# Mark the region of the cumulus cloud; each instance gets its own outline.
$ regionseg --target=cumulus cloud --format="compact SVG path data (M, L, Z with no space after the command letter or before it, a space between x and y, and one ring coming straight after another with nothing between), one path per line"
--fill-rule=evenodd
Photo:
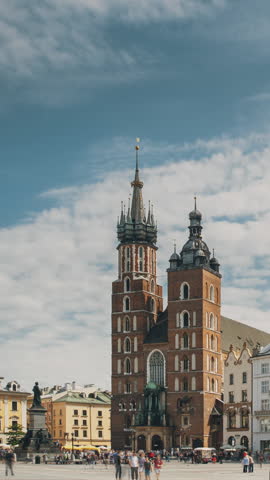
M43 385L76 379L81 382L95 382L108 388L110 384L110 306L111 283L116 277L117 264L116 241L116 221L121 200L128 198L133 172L131 168L108 172L97 183L41 193L45 199L49 196L55 207L44 211L18 225L0 230L0 282L1 296L0 315L1 363L3 376L15 378L29 386L38 378ZM201 155L196 145L185 146L153 145L149 140L141 154L142 163L155 151L156 163L167 157L167 151L175 152L175 157L162 165L151 165L141 171L144 182L144 201L150 199L154 203L159 229L158 243L159 281L164 285L166 294L166 270L175 238L179 251L187 238L188 212L193 208L193 193L197 192L199 209L203 212L203 235L210 249L215 247L223 275L223 314L258 327L268 330L270 259L270 231L267 225L270 220L269 165L269 139L255 136L244 139L216 139L204 144L200 143ZM92 149L97 163L103 156L101 145ZM111 140L125 148L129 139ZM197 148L196 159L191 158Z

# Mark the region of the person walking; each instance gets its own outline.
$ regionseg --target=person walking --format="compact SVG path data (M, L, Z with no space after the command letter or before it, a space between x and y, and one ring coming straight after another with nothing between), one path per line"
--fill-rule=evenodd
M150 480L150 476L152 469L152 464L149 458L147 457L146 456L144 466L145 480Z
M254 460L251 454L249 456L248 454L249 462L249 467L248 469L249 473L253 473L254 471Z
M13 451L10 449L9 449L6 454L5 457L5 475L8 476L8 472L10 471L11 475L14 475L13 466L15 459Z
M134 480L138 480L138 476L139 460L137 454L134 452L132 452L132 454L130 457L129 462L131 470L131 479Z
M154 459L154 468L156 476L156 480L159 480L160 476L161 469L163 465L163 462L160 455L156 455L158 456Z
M116 452L116 453L113 458L114 458L115 472L115 477L117 480L117 478L121 479L122 475L121 460L121 458L119 452Z
M145 475L145 471L144 467L145 461L145 453L143 452L139 454L139 459L138 457L139 463L138 471L139 475L139 480L143 480L143 479Z
M248 472L249 462L249 457L246 453L245 455L246 452L245 451L242 461L243 469L243 473L247 473Z

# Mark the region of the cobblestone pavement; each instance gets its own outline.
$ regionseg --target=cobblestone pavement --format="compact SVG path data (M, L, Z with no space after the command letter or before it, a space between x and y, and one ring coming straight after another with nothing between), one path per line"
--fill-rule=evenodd
M99 480L106 480L110 479L114 480L114 466L109 466L107 471L102 465L96 465L93 470L92 467L81 465L29 465L18 463L15 466L15 479L22 480L76 480L80 479ZM184 464L173 461L164 466L160 476L160 480L238 480L243 479L242 467L241 464L216 464L198 465ZM253 478L257 480L270 480L270 465L265 465L261 468L255 464L255 472L247 474L249 479ZM5 475L4 464L0 465L0 479L8 478ZM124 475L123 480L129 480L128 475ZM155 476L153 472L150 480L155 480Z

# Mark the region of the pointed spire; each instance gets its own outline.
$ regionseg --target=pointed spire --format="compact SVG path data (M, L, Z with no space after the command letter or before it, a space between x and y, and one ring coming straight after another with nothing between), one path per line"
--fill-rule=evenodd
M151 210L150 201L149 199L148 211L147 224L150 225L151 225Z
M194 209L196 212L197 208L197 198L195 194L194 199Z
M155 223L153 209L153 203L151 206L151 225L154 226L155 226Z
M124 218L123 205L123 201L121 201L121 210L120 221L120 225L123 225L124 223Z
M174 253L176 253L176 241L174 238Z
M131 223L131 219L130 206L130 196L129 194L128 205L127 220L128 223Z
M136 163L135 176L134 180L131 184L133 188L133 193L131 211L131 217L133 222L136 223L143 223L145 214L144 213L144 209L142 193L143 182L140 181L139 174L139 160L138 158L139 146L138 144L140 140L141 139L137 138L137 145L135 146L136 156Z

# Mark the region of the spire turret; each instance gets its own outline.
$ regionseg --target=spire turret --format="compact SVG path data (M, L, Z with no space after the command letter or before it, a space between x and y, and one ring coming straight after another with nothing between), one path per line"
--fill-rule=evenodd
M153 206L151 210L149 203L149 209L147 219L142 194L143 183L140 179L139 164L139 140L137 137L137 143L135 147L136 157L135 175L134 180L130 183L133 189L131 205L129 204L127 215L123 211L123 207L121 207L121 213L120 222L117 228L119 242L123 243L132 241L141 242L156 243L157 239L157 228L154 219Z

